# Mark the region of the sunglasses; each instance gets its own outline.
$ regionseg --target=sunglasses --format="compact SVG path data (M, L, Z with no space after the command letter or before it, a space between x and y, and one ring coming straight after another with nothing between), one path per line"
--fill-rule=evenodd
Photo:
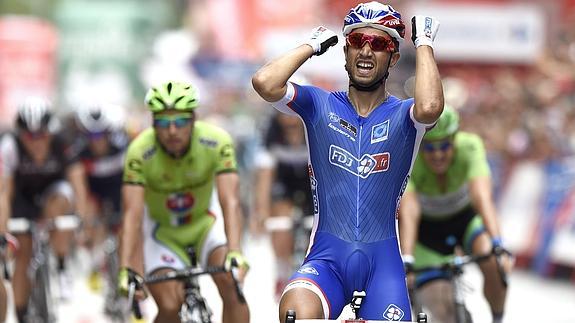
M98 140L107 136L109 132L105 131L100 131L98 132L85 132L84 135L88 140Z
M383 36L371 35L356 32L350 34L346 37L346 41L348 45L356 49L362 49L366 41L370 46L373 51L379 51L396 52L396 45L392 39L389 39Z
M42 139L45 138L49 136L49 132L46 130L41 130L33 132L31 131L23 131L21 135L27 139L32 140Z
M178 114L166 116L154 116L153 121L153 126L159 128L165 129L169 128L172 123L177 128L182 128L189 125L193 122L194 118L192 114L187 113L185 114Z
M424 142L423 145L423 150L426 152L433 152L437 150L444 152L451 148L453 144L451 140L441 140L443 141L431 142Z

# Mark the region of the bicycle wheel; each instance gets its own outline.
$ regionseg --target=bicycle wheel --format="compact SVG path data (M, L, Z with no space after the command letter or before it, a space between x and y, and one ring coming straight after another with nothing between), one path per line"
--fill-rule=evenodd
M198 290L186 291L186 298L184 303L180 311L180 319L182 323L212 323L211 316L212 318L212 313L206 302L204 298L200 295Z
M41 322L52 323L56 322L55 314L52 311L52 305L50 292L48 263L45 261L41 261L33 271L33 287L31 291L27 316L30 322Z
M473 323L473 321L470 313L464 304L456 304L455 310L456 318L456 323Z
M105 242L105 247L106 261L105 259L106 273L107 289L104 302L104 314L113 322L120 323L129 322L129 307L125 299L118 292L117 285L118 287L118 279L119 263L116 237L109 237Z

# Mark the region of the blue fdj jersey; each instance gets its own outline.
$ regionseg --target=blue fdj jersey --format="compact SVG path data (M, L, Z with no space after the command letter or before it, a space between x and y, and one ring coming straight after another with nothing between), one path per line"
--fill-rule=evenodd
M400 198L404 190L421 141L427 126L416 121L413 116L413 99L403 100L390 96L366 117L359 116L345 92L328 92L316 87L298 85L289 83L287 92L283 99L273 104L275 108L283 112L300 116L305 125L310 157L310 179L313 195L315 219L309 250L303 265L292 277L284 292L294 288L306 288L315 293L321 300L325 318L337 318L342 309L350 300L354 290L366 292L366 298L359 313L362 318L396 321L411 320L411 313L404 272L396 232L396 214Z
M328 92L319 88L310 86L300 86L289 82L288 92L282 101L273 104L277 109L287 113L299 115L305 124L309 149L312 188L317 225L316 232L328 232L345 241L374 242L396 236L395 218L398 205L427 125L416 122L412 115L413 99L403 100L391 96L371 113L368 117L359 116L347 96L346 92Z

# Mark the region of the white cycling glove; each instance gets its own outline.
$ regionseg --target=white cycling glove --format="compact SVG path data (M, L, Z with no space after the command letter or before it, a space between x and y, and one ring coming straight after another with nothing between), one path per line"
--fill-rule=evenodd
M412 36L411 38L416 48L420 46L425 45L429 46L433 48L433 43L440 24L439 20L433 17L425 16L421 15L417 15L411 18L412 26Z
M327 28L322 26L317 26L319 27L314 28L310 37L306 44L310 45L314 51L314 55L318 56L321 55L327 51L329 47L334 46L338 41L338 37L334 32Z

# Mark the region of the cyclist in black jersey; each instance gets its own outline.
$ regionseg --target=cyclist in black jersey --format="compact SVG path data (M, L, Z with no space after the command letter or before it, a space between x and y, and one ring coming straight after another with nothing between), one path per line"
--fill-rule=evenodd
M18 108L15 131L4 135L0 143L0 168L2 189L0 191L0 234L7 232L7 222L10 217L22 217L34 220L40 220L71 213L75 210L78 215L84 214L86 191L82 167L72 150L68 149L63 139L54 128L57 121L53 116L50 102L40 98L28 98ZM18 320L24 323L28 299L31 288L26 269L30 262L32 251L32 240L30 234L16 234L20 248L16 255L13 280L14 298ZM71 282L65 271L65 259L69 252L72 236L72 232L55 231L51 236L52 247L57 258L62 297L70 296Z
M97 103L78 107L75 116L76 125L80 133L75 144L81 162L85 172L89 191L89 195L87 201L86 220L84 224L86 247L92 251L92 271L89 277L89 285L92 290L99 290L101 283L99 270L103 261L103 248L98 248L104 241L108 234L115 234L121 222L121 192L124 156L129 140L126 133L113 119L122 107L113 105ZM121 120L117 123L121 125Z
M276 112L270 119L264 140L264 145L256 157L256 163L257 173L256 177L255 216L259 227L265 227L271 234L272 244L276 260L276 281L275 292L278 300L292 272L294 245L293 218L299 211L301 216L308 216L313 214L313 209L311 203L311 186L308 174L308 153L303 126L298 118Z

